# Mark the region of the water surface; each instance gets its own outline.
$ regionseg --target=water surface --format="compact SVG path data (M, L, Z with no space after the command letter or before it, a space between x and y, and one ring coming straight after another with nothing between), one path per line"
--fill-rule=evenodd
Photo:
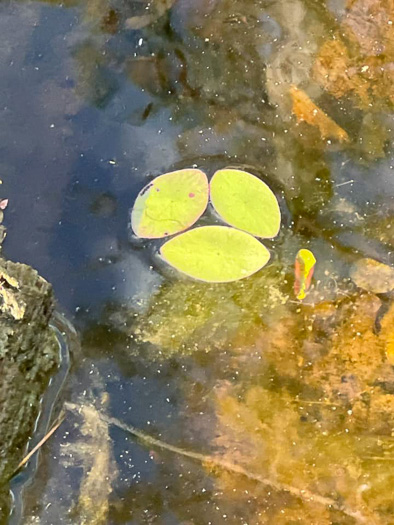
M22 523L204 524L393 523L394 501L391 492L393 377L385 353L391 342L390 317L383 318L380 333L374 324L381 298L364 294L348 279L350 265L362 256L393 264L393 65L392 3L374 0L316 2L312 0L199 0L28 2L10 0L0 3L2 120L0 126L2 195L10 199L5 221L9 232L4 249L9 258L29 263L53 284L59 308L77 328L81 345L73 351L71 373L62 396L68 407L66 420L41 453L37 472L30 478L23 495ZM130 239L129 211L138 192L154 175L195 165L210 174L227 165L242 167L263 178L277 194L284 216L280 236L270 243L272 264L250 279L229 285L199 285L168 273L154 256L155 246ZM313 290L303 306L297 303L292 291L294 256L301 247L312 249L318 259ZM303 91L346 135L297 119L291 99L292 85ZM134 426L163 441L210 457L203 462L140 441L99 415ZM243 475L214 462L242 466Z

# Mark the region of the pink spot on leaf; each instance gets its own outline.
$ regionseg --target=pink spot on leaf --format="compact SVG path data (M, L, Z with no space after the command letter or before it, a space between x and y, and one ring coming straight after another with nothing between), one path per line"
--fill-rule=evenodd
M189 196L191 198L195 197L195 194L193 193L189 193L188 197Z

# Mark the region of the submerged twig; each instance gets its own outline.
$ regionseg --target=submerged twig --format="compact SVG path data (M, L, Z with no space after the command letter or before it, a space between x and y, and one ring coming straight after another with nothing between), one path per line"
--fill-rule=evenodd
M215 456L186 450L158 439L140 430L135 427L124 423L116 418L100 414L100 418L108 424L113 425L126 432L151 445L197 461L204 464L209 464L224 470L238 474L272 489L282 492L286 492L297 498L307 502L314 502L326 507L339 511L356 520L357 523L372 525L371 518L365 516L359 511L353 509L345 505L337 503L334 499L315 494L308 490L299 489L290 485L267 479L260 475L249 471L240 465L216 458ZM73 410L78 410L78 406L72 403L66 403L66 408Z
M365 460L383 461L394 461L394 457L389 457L371 456L363 456L362 459Z
M14 472L14 474L27 463L32 456L37 452L54 433L60 426L63 422L65 418L65 415L63 414L47 433L37 444L23 459L18 465Z
M334 185L335 187L339 187L354 183L355 181L352 179L341 183L339 183Z
M330 401L305 400L307 399L294 398L296 399L290 400L293 402L303 404L308 404L324 406L335 407L341 407L341 405L329 402Z

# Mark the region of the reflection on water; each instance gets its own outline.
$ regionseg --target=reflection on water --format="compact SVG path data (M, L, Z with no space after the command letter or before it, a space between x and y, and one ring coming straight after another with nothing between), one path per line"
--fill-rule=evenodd
M83 345L75 354L69 380L62 394L67 404L67 419L42 452L38 469L24 493L23 523L142 523L189 524L392 523L394 510L391 467L394 377L386 353L393 353L391 297L363 293L348 279L350 265L362 255L393 264L393 113L394 3L383 0L276 0L199 0L23 2L11 1L0 4L0 25L4 43L0 52L2 106L0 179L9 198L7 256L33 264L54 286L60 307L76 325ZM280 236L270 244L272 263L252 278L228 285L203 285L167 275L148 246L129 240L129 208L148 177L194 164L209 174L228 164L248 169L268 182L280 200L284 218ZM312 249L318 261L313 289L303 305L296 302L292 290L294 256L301 247ZM138 428L188 453L184 454L138 440L107 417Z

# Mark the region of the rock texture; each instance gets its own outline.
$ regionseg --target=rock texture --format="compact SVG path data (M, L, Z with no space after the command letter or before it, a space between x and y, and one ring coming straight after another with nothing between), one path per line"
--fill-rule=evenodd
M34 429L34 424L38 414L40 400L47 385L50 374L58 365L59 347L54 334L49 325L54 305L52 287L29 266L0 259L0 523L6 522L10 503L8 482L26 452L26 444Z

